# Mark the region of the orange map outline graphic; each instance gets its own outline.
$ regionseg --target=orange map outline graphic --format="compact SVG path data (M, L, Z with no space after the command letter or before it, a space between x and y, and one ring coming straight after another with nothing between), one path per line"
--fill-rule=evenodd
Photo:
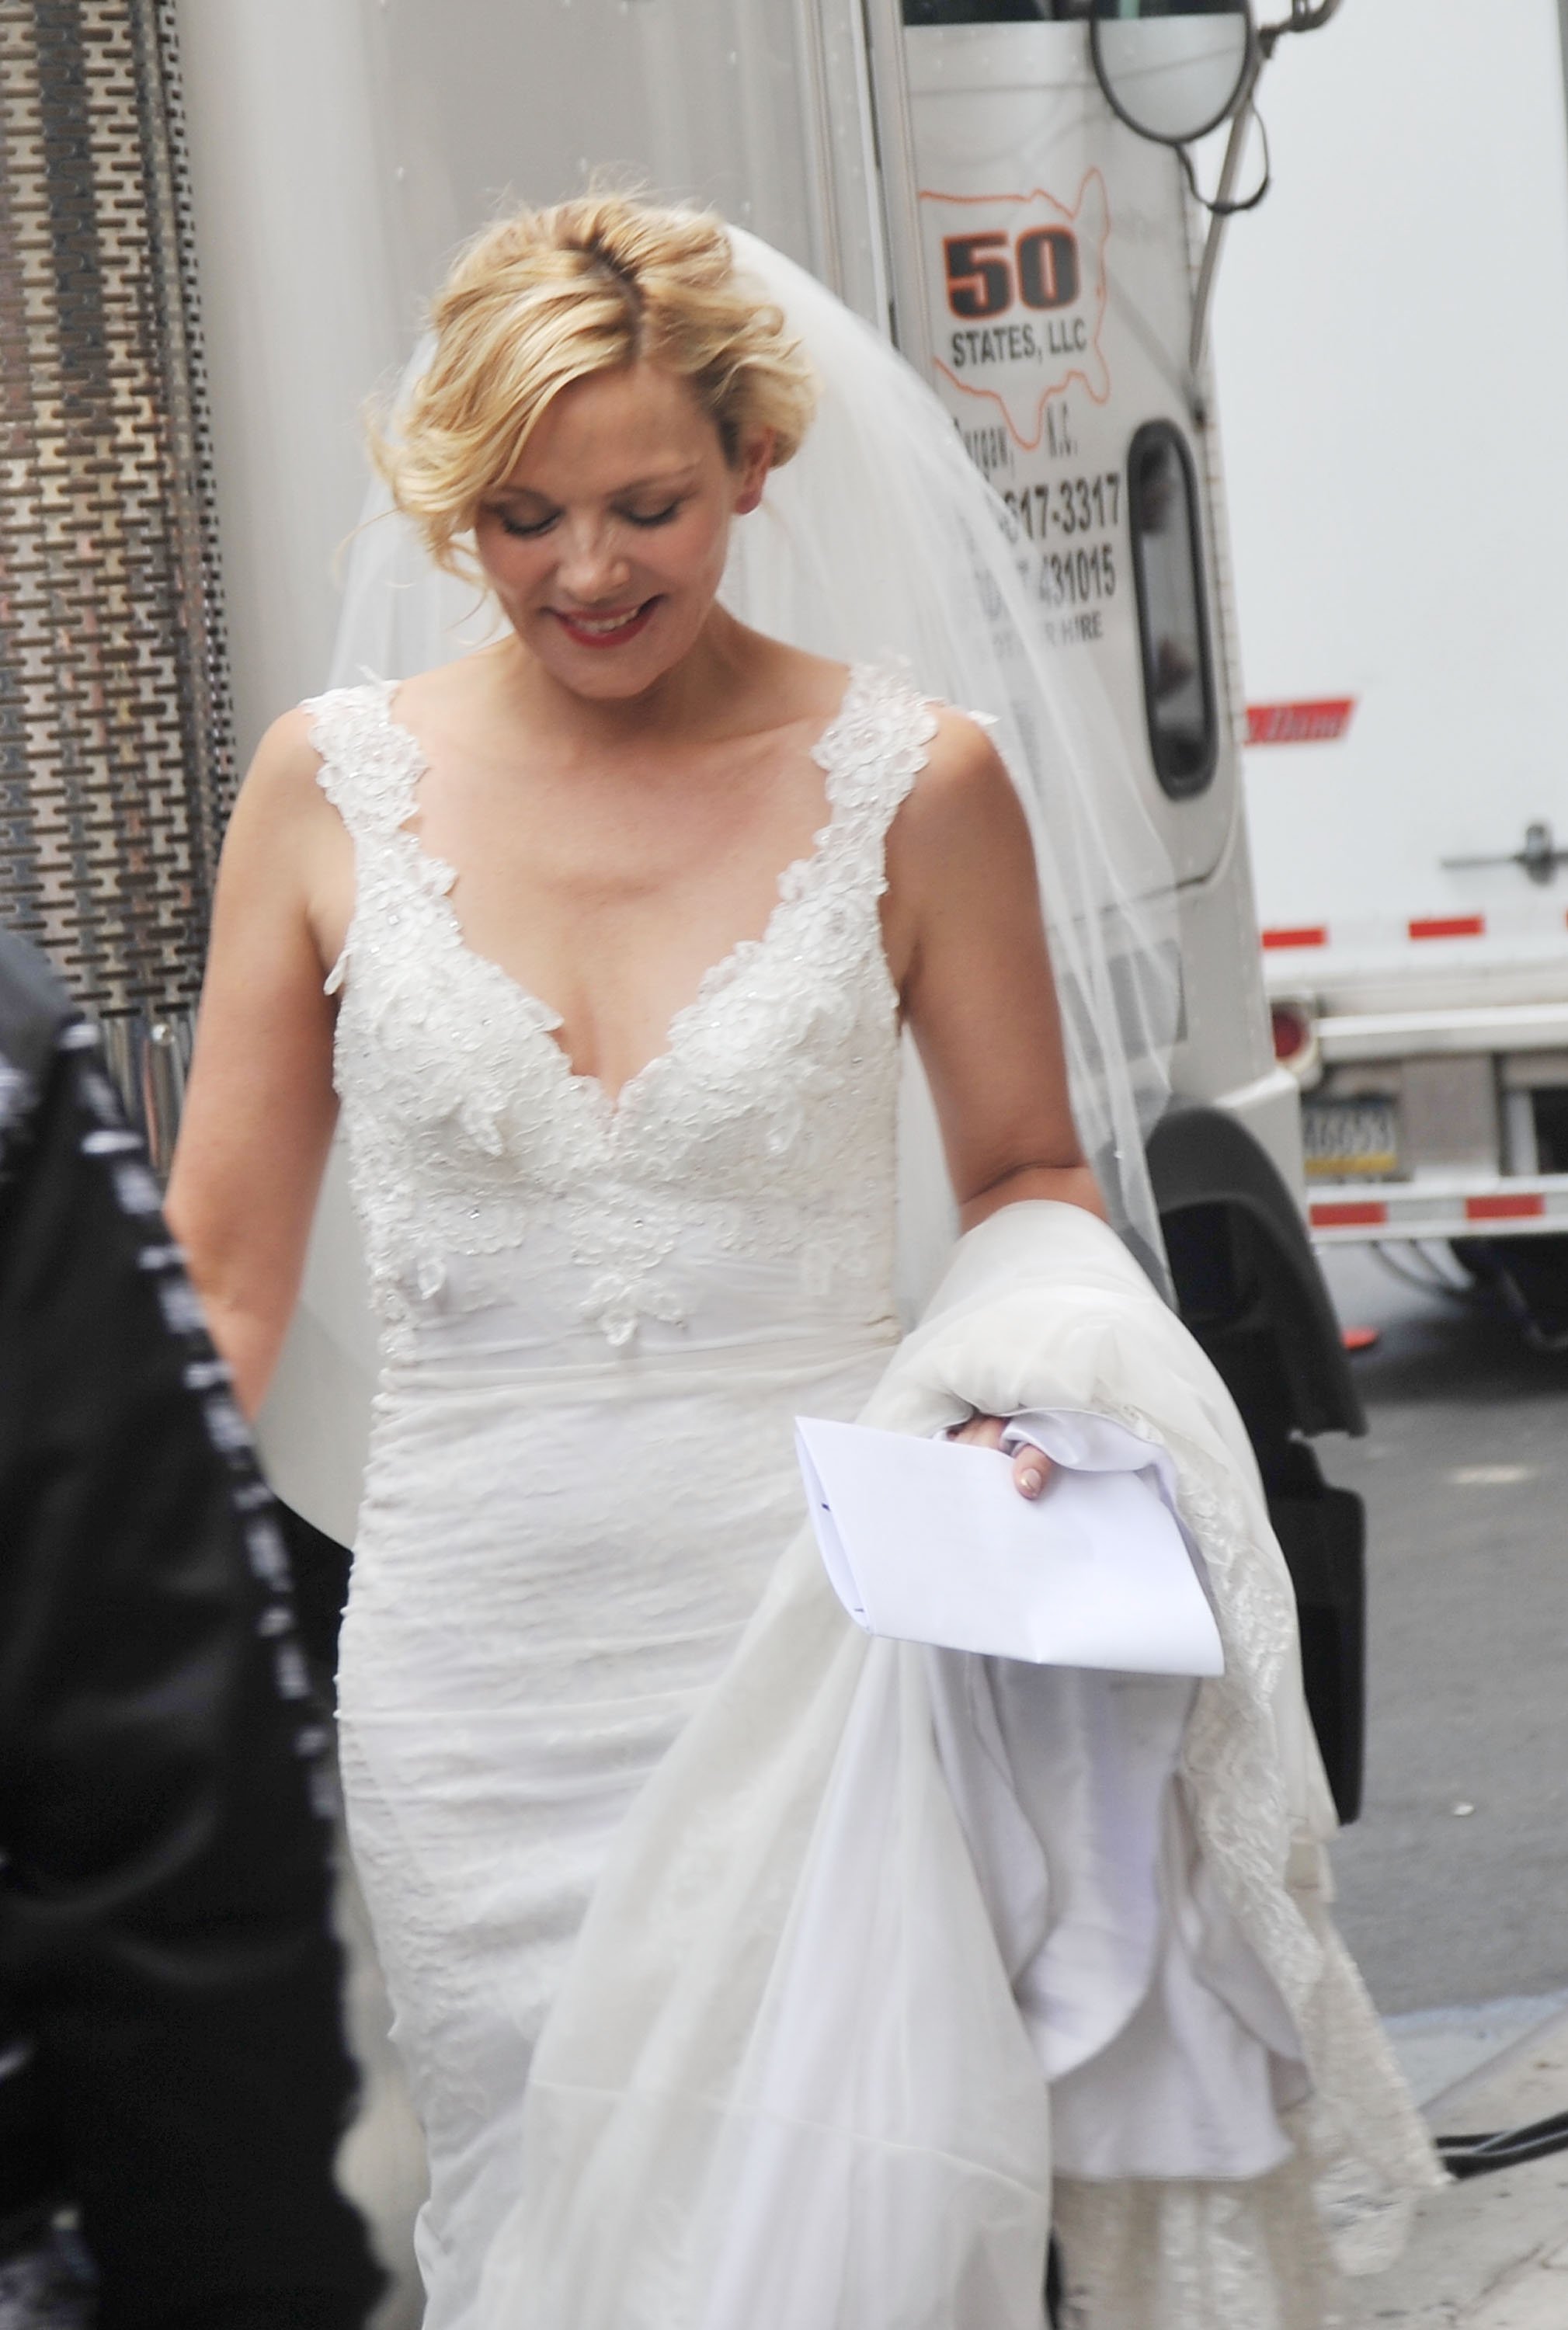
M1093 290L1074 307L1092 304L1093 321L1086 350L1073 355L1097 359L1097 376L1091 374L1084 361L1069 361L1065 371L1036 393L1033 438L1021 427L1006 392L972 384L933 353L934 367L956 391L996 405L1014 442L1025 451L1037 450L1044 432L1044 412L1053 397L1063 395L1076 379L1096 404L1104 404L1110 395L1110 370L1100 341L1109 298L1105 253L1111 229L1108 190L1100 169L1093 166L1085 172L1072 208L1038 185L1027 194L1011 192L980 194L955 194L921 188L920 203L994 208L1009 204L1024 207L1041 204L1075 232L1082 260L1092 258ZM1100 223L1096 232L1092 219L1084 217L1092 193L1098 194Z

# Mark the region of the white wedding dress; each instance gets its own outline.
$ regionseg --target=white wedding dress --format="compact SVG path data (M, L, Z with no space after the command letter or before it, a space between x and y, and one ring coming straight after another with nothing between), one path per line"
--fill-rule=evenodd
M786 870L770 923L718 965L618 1100L569 1066L552 1012L465 943L446 868L416 832L420 754L383 683L337 690L312 706L321 783L354 841L358 895L341 963L335 1074L384 1355L340 1660L341 1746L350 1831L430 2155L431 2193L417 2235L431 2330L1003 2330L1035 2319L1052 2166L1044 2085L1061 2072L1055 2166L1078 2177L1084 2249L1126 2249L1138 2179L1186 2179L1179 2255L1136 2317L1175 2330L1280 2330L1316 2322L1315 2270L1289 2250L1302 2196L1262 2206L1294 2149L1284 2123L1309 2084L1282 1996L1209 1880L1175 1776L1193 1687L1115 1678L1108 1697L1063 1677L1048 1700L983 1667L870 1663L811 1566L781 1562L803 1520L792 1419L859 1414L900 1340L893 1297L899 1017L879 927L885 830L921 766L933 716L897 668L858 668L817 749L829 812L810 856ZM856 2135L842 2174L817 2132L798 2164L752 2153L722 2121L747 2049L798 2100L762 2116L776 2136L798 2119L814 2044L828 2087L852 2054L828 2030L870 2032L901 1984L864 1958L884 1946L902 1965L912 1937L929 1959L913 2012L931 2075L893 2037L895 2132L932 2106L939 2183L972 2135L976 2225L938 2197L923 2232L952 2251L933 2268L913 2237L912 2148ZM776 1929L808 1965L806 2049L745 2033ZM675 1994L684 1978L694 1999L666 2017L683 2070L632 2070L619 2118L609 2054L639 2059L638 1983ZM881 1867L935 1744L953 1810L922 1795L903 1913ZM1284 1965L1311 1951L1261 1848L1237 1831ZM579 1932L637 1800L649 1879L627 1861L584 1957ZM789 1905L810 1822L834 1877L817 1957L810 1904ZM875 1791L880 1758L903 1810L855 1814L833 1861L839 1770ZM710 1813L669 1751L707 1709ZM832 2218L853 2189L859 2240L881 2209L873 2293ZM1111 1300L1159 1306L1104 1231ZM658 2193L704 2190L714 2157L733 2191L709 2216ZM571 1972L576 1980L542 2090L529 2071ZM1391 2184L1424 2171L1394 2099ZM741 2237L752 2218L782 2250L760 2276ZM1211 2297L1214 2245L1230 2245L1233 2311ZM761 1682L722 1694L743 1636ZM1095 2234L1094 2179L1123 2212ZM1093 2311L1091 2330L1136 2330L1134 2315ZM902 1782L884 1742L912 1723ZM1150 2256L1171 2240L1168 2218L1138 2234ZM1022 1776L998 1797L996 1758L1009 1754ZM726 1940L732 1879L746 1923Z
M315 706L322 783L354 839L359 894L344 957L335 1068L385 1357L341 1651L341 1745L351 1833L430 2158L432 2196L419 2234L433 2325L463 2320L487 2237L515 2193L516 2127L532 2050L615 1827L731 1653L803 1511L792 1438L795 1415L855 1416L899 1335L892 1302L898 1006L881 947L883 835L920 767L932 717L901 678L863 671L817 748L831 816L809 858L788 869L766 934L739 945L674 1022L666 1048L612 1103L597 1081L571 1071L548 1009L465 944L441 867L409 831L422 763L383 685L340 691Z

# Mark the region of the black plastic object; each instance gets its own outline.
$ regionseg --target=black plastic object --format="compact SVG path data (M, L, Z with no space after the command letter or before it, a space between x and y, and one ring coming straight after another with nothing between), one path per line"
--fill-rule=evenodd
M338 1638L342 1615L346 1601L352 1558L351 1552L280 1501L277 1510L288 1547L294 1584L298 1633L319 1694L326 1704L335 1703Z
M1436 2146L1446 2170L1458 2181L1467 2181L1478 2175L1568 2151L1568 2111L1520 2127L1485 2134L1439 2136Z
M1339 1327L1298 1204L1272 1161L1249 1130L1225 1111L1204 1103L1175 1104L1157 1124L1148 1144L1148 1163L1184 1319L1218 1366L1257 1443L1260 1434L1365 1433L1365 1414L1342 1344Z
M1311 1447L1298 1439L1273 1452L1265 1473L1270 1515L1289 1570L1297 1601L1306 1698L1340 1822L1346 1826L1358 1817L1364 1791L1366 1607L1364 1507L1355 1493L1324 1482Z
M1366 1616L1364 1511L1358 1496L1326 1482L1304 1435L1366 1429L1337 1322L1299 1209L1279 1172L1250 1132L1227 1113L1202 1104L1171 1109L1150 1138L1148 1160L1180 1313L1222 1376L1247 1427L1297 1597L1307 1700L1340 1818L1346 1824L1357 1818L1363 1793Z

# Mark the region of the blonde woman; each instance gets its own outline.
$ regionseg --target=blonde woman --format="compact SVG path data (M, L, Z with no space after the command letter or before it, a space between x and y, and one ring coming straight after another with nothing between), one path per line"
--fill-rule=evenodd
M922 692L940 677L810 650L745 624L719 594L743 529L846 378L864 374L943 480L971 555L994 518L922 393L869 338L836 367L836 313L782 270L789 308L820 301L812 364L717 222L609 197L518 214L465 252L435 306L433 349L379 455L392 498L438 567L477 569L502 620L494 643L434 669L339 690L284 717L266 737L232 820L172 1211L246 1405L261 1401L284 1334L340 1103L384 1353L339 1677L349 1822L431 2161L420 2246L433 2329L1020 2330L1037 2324L1053 2196L1082 2318L1097 2330L1258 2330L1320 2318L1308 2103L1345 2074L1371 2132L1373 2198L1422 2183L1429 2162L1313 1894L1324 1792L1300 1708L1286 1590L1229 1404L1112 1235L1075 1126L1034 857L1052 846L985 730ZM1052 1407L1135 1412L1211 1498L1204 1547L1233 1658L1217 1697L1178 1682L1028 1681L857 1635L802 1548L792 1418L864 1411L997 1442L1006 1416ZM964 1240L922 1334L894 1355L895 1128L902 1029L919 1048ZM1096 1036L1096 1142L1122 1217L1138 1186L1126 1063L1107 1015ZM852 458L806 535L879 523ZM1068 933L1077 1020L1092 1018L1099 970ZM983 623L1012 620L1005 551ZM1038 1495L1049 1466L1025 1441L1015 1483ZM1224 1776L1179 1774L1201 1738ZM1090 1740L1104 1787L1074 1796Z

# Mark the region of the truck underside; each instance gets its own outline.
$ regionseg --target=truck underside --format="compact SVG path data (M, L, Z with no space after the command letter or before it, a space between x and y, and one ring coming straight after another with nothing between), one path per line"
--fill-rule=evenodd
M1312 930L1265 933L1276 1048L1301 1082L1303 1146L1312 1235L1319 1245L1446 1244L1459 1264L1453 1284L1496 1293L1536 1340L1556 1347L1568 1334L1568 968L1562 908L1544 900L1532 915L1516 912L1511 931L1479 914L1426 918L1357 957Z

